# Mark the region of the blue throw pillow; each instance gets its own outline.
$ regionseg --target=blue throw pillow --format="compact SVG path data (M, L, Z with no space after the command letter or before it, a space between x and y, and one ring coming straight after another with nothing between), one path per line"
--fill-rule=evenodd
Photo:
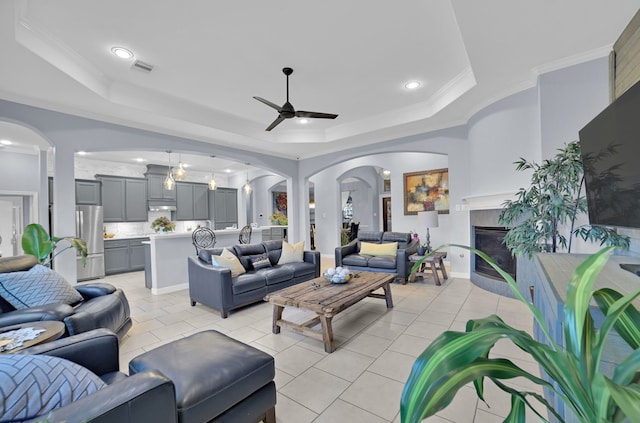
M0 392L0 421L20 421L46 415L53 410L69 404L95 392L107 386L99 377L80 365L61 358L43 355L23 355L5 354L0 356L0 378L2 382Z
M254 269L257 270L265 268L272 267L271 263L267 255L268 254L261 254L259 255L251 256L250 259L251 264Z
M22 309L49 304L64 304L75 305L83 300L81 294L76 290L58 273L44 266L37 264L27 271L3 273L0 274L0 295L16 309Z

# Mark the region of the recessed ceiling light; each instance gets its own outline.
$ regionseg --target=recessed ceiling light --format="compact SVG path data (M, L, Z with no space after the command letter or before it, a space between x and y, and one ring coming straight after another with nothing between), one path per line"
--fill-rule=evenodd
M408 82L404 85L406 89L413 90L419 88L421 84L419 81L412 81Z
M85 151L78 151L77 154L80 155L86 155L89 154Z
M303 124L307 124L310 123L310 119L304 118L302 118L298 120L299 123L305 125Z
M0 139L0 144L3 145L11 145L12 143L11 141L6 139L2 139L1 141Z
M385 170L382 171L383 176L387 177L390 176L391 173L390 170L385 169Z
M231 169L225 169L224 171L227 173L231 173Z
M111 52L118 57L122 59L129 59L133 58L133 54L129 49L122 47L111 47Z
M135 158L134 160L137 162L144 162L147 160L143 158Z

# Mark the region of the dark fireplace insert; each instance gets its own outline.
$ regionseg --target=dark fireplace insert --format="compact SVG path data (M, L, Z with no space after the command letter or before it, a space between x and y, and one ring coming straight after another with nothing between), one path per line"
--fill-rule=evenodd
M505 236L509 229L502 227L486 227L474 226L475 248L485 253L501 267L505 271L515 279L516 277L516 260L503 242ZM475 256L475 272L485 276L500 280L504 280L485 260L478 256Z

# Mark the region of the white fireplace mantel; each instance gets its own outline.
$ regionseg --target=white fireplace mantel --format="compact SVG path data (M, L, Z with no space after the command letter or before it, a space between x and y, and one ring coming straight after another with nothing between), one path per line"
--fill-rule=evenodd
M509 200L516 200L516 192L508 192L506 193L486 194L482 195L463 197L462 199L462 211L481 210L502 209L505 202Z

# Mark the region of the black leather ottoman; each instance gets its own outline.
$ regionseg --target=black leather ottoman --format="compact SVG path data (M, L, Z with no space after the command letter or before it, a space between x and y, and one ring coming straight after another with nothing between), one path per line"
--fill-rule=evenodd
M243 423L254 423L262 420L266 423L275 423L276 388L273 379L275 375L274 359L269 354L215 331L205 331L177 340L135 357L129 364L129 373L133 374L150 369L156 369L172 380L175 386L178 417L180 423L226 422Z

